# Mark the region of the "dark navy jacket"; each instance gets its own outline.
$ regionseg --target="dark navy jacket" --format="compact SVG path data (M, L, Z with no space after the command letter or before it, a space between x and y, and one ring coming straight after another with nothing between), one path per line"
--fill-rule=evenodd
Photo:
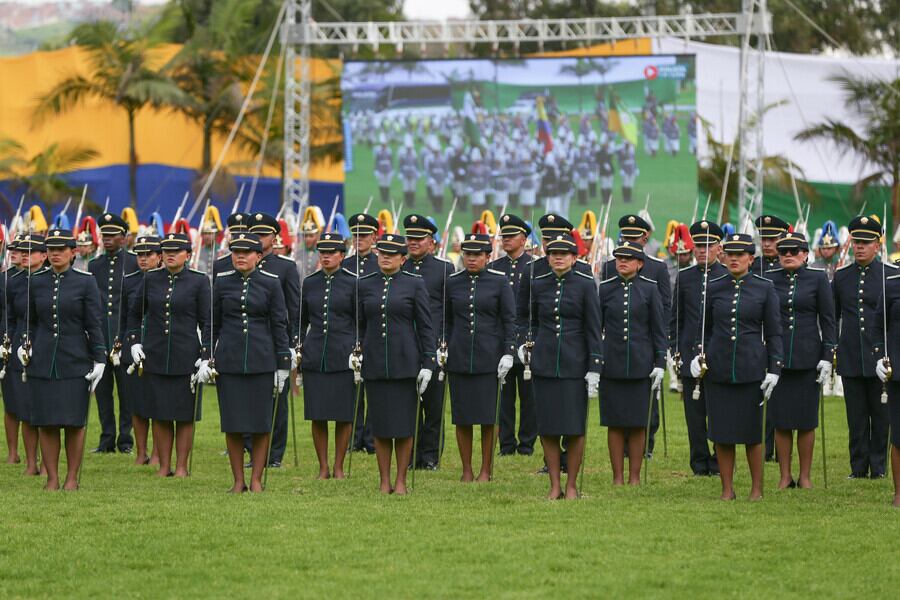
M27 282L28 275L26 271L16 268L10 272L7 278L6 285L5 319L11 344L11 354L6 368L16 373L21 373L22 366L16 356L16 351L24 340L26 313L26 309L28 301Z
M374 252L369 252L368 254L359 258L359 271L358 275L362 276L374 273L379 271L377 257ZM352 273L356 274L357 260L356 256L349 256L342 261L342 267L348 270Z
M657 286L657 282L639 275L627 281L618 275L600 283L599 290L601 325L603 330L603 376L607 378L638 379L648 377L654 367L664 368L666 360L666 329L663 317L662 305Z
M448 372L475 374L496 372L498 361L504 355L515 356L515 302L505 273L488 268L473 275L464 269L451 275L447 284Z
M210 333L210 282L205 273L184 267L179 273L171 274L164 266L147 272L133 304L129 302L128 330L127 337L140 336L143 327L143 348L145 353L144 370L149 373L165 375L185 375L194 373L197 358L208 358Z
M784 356L783 363L784 368L793 370L814 369L820 360L832 362L836 345L836 333L833 298L830 285L826 273L822 270L804 266L791 273L779 267L767 272L766 277L772 281L779 298L782 323Z
M218 372L229 374L258 374L290 369L291 358L287 330L287 317L281 283L277 276L257 268L245 278L236 270L221 272L216 276L213 293L213 326L215 367Z
M524 267L524 274L520 281L520 285L516 299L516 320L517 334L520 335L523 330L527 331L529 318L529 297L533 300L531 289L532 280L552 272L547 257L543 256L526 263ZM577 259L573 270L588 276L593 282L593 275L590 265ZM524 343L525 337L520 337L519 344Z
M601 373L603 362L599 299L593 278L573 268L559 278L552 271L533 279L531 331L536 332L531 360L531 368L536 376L559 378L583 378L588 371ZM527 328L519 325L519 343L524 343L527 337Z
M668 330L668 321L672 303L672 295L671 282L669 277L668 268L665 262L652 256L647 255L639 274L645 278L656 282L663 305L663 315L666 320L665 326ZM605 261L601 270L601 281L617 276L615 264L615 258Z
M780 263L777 256L771 259L763 257L762 255L757 255L751 265L750 269L750 273L760 275L762 270L762 275L768 278L767 273L774 269L780 268Z
M302 292L300 342L302 346L302 358L301 367L303 371L334 372L349 370L348 359L357 341L356 326L357 299L356 292L357 277L351 271L341 268L330 275L320 270L305 278L302 285Z
M885 282L885 298L883 302L879 302L872 334L873 344L873 353L877 361L884 356L884 311L887 310L887 353L891 362L892 372L891 381L900 381L900 274L888 276Z
M771 281L754 274L747 274L736 280L730 273L709 281L706 314L706 360L708 367L707 377L716 382L737 384L762 381L767 373L780 374L783 364L781 316L777 296Z
M71 267L58 275L47 267L32 275L29 314L32 344L32 356L27 371L28 376L42 379L57 379L82 378L90 372L94 362L105 363L107 357L105 341L101 323L100 297L94 279L90 273ZM82 379L79 383L88 384Z
M94 277L100 293L100 301L103 314L103 329L108 352L120 334L120 304L123 293L123 277L138 270L136 255L124 248L113 254L104 253L90 261L88 265L88 270Z
M292 258L271 253L262 258L258 265L259 269L278 276L282 289L287 316L288 335L289 343L294 345L299 343L300 311L300 281L297 266Z
M402 266L401 270L420 276L423 280L427 291L432 319L432 324L439 343L445 332L443 325L446 310L444 306L445 288L448 278L455 270L453 264L446 260L440 259L429 253L420 260L416 260L409 256Z
M402 271L390 276L380 272L359 278L360 327L363 341L363 357L362 376L368 380L415 378L421 368L436 369L437 336L433 327L427 292L422 277Z
M213 268L213 277L217 276L219 273L234 270L233 262L230 254L232 253L228 252L214 261Z
M683 367L681 371L682 375L689 376L687 367L701 349L697 343L701 336L703 303L704 272L697 264L680 270L676 280L669 329L669 347L673 353L679 352ZM713 262L706 277L706 283L728 273L727 267L718 262Z
M838 341L837 360L837 371L839 375L850 377L875 377L875 362L877 357L871 351L876 341L872 333L877 320L877 308L882 292L882 283L883 263L876 259L865 268L854 262L838 269L835 273L832 285L837 325L840 333ZM900 272L895 265L887 265L889 277Z
M518 295L521 288L523 279L529 278L529 264L533 257L529 253L525 252L514 260L507 256L501 257L491 262L486 266L490 269L504 273L508 279L508 283L513 293L514 299L518 299Z
M140 303L141 299L140 293L144 279L144 272L139 269L134 272L126 275L123 294L122 319L119 329L121 333L120 340L122 347L120 360L122 365L126 366L133 363L130 350L135 343L142 343L146 325L146 313L144 316L141 325L137 331L130 331L128 327L129 314L135 305Z

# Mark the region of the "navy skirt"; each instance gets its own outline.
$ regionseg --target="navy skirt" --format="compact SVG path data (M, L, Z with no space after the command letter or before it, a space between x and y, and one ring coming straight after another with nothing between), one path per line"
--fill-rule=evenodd
M451 401L452 424L465 426L478 425L492 425L496 423L497 403L497 396L499 381L495 372L480 374L449 373L449 385Z
M190 381L191 375L163 375L145 372L141 378L147 395L148 409L146 417L155 420L165 421L188 422L195 420L195 392L191 392ZM202 391L200 397L196 399L196 420L200 421L202 410Z
M85 427L87 422L90 392L88 382L82 377L53 380L30 377L26 385L30 387L32 395L31 425L35 427Z
M619 379L601 377L599 385L600 407L600 422L602 426L618 428L646 428L650 403L650 396L651 382L649 378L635 379Z
M708 424L707 438L712 442L731 445L736 444L750 445L762 443L762 422L763 408L761 404L763 397L759 382L736 384L714 382L706 378L703 382L707 406Z
M415 378L385 380L365 380L365 386L366 398L369 404L368 415L368 421L373 436L377 438L405 438L414 436L418 407L418 399Z
M767 409L771 414L771 421L776 429L787 430L811 430L818 427L819 394L816 369L792 370L784 369L768 403Z
M132 414L140 418L149 419L151 411L151 403L149 393L147 390L146 377L138 375L137 370L129 376L126 371L124 378L125 392L132 408Z
M900 382L890 381L888 384L889 406L890 441L893 446L900 448Z
M540 436L578 436L586 434L587 392L585 379L579 378L548 378L534 375L532 381L532 386L535 402L538 430Z
M327 373L312 371L303 371L303 382L304 416L306 420L317 421L331 421L349 423L353 420L355 384L352 370Z
M20 421L30 423L31 416L32 394L32 389L28 383L23 383L21 379L22 372L7 368L7 372L2 382L2 389L4 401L4 410ZM10 360L19 360L11 357Z
M216 380L216 387L220 412L221 432L226 433L258 434L271 433L274 405L273 391L274 387L274 372L248 375L219 373Z

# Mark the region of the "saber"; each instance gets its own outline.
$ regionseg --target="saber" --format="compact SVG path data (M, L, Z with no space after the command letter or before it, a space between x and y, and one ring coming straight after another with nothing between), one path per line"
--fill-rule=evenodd
M417 460L417 446L419 426L419 421L421 413L422 402L422 398L418 391L418 383L416 383L417 400L414 430L412 456L412 476L410 490L411 491L415 489L416 475L417 470L415 465Z
M10 224L9 231L9 238L14 239L18 229L21 218L21 213L23 206L25 195L23 194L20 198L19 204L15 214Z
M23 383L27 383L27 368L30 361L32 346L30 332L30 285L32 273L31 258L31 252L32 246L29 242L27 271L26 304L25 337L23 347L25 351L22 362L23 366L21 377Z
M81 476L83 468L85 455L85 451L87 443L90 417L90 408L93 404L92 400L96 400L95 391L95 387L92 382L88 384L89 390L89 399L88 406L86 411L84 433L82 443L81 459L76 476L76 484L80 489Z
M662 425L664 452L664 458L668 458L667 445L667 427L666 423L665 400L665 395L662 390L662 381L657 391L660 405L660 409Z
M699 362L701 370L699 377L697 377L694 389L692 393L692 399L696 401L700 400L701 390L701 383L707 369L705 353L705 334L707 311L708 278L711 267L711 263L709 254L710 242L710 235L708 233L705 240L706 253L704 259L702 297L702 306L701 329L700 345Z
M196 241L192 245L192 254L190 267L195 269L199 266L200 254L202 247L203 227L208 208L210 205L210 198L208 197L204 205L203 211L201 214L196 237Z
M8 292L8 279L10 264L9 252L7 250L3 259L4 275L4 291L3 295L4 305L4 333L2 343L2 347L5 349L2 368L0 368L0 380L4 379L8 365L11 348L11 340L9 336L9 320L8 315L9 311ZM4 246L9 246L7 242Z
M533 257L529 264L529 270L530 270L528 282L529 287L528 308L528 321L522 361L523 365L523 380L530 381L532 377L532 373L530 363L531 352L534 345L532 337L533 333L532 329L533 325L533 292L534 270L534 263L537 259Z
M644 479L648 484L649 482L648 466L650 462L648 458L649 450L650 430L651 424L652 411L654 400L653 391L651 390L649 398L647 417L645 432L645 440L643 456Z
M331 231L333 224L339 201L340 196L336 194L334 201L326 226L325 231L326 233Z
M582 495L587 449L588 431L590 407L590 395L587 395L584 425L584 442L582 452L582 458L579 471L577 483L577 492L579 497Z
M373 201L373 196L369 195L368 201L363 212L363 214L368 214L369 211L371 207L371 205Z
M108 212L110 197L108 196L106 196L103 212L105 213Z
M887 305L886 288L886 269L884 265L889 258L886 246L886 237L884 230L887 222L886 215L886 202L883 206L883 218L882 225L883 233L881 237L882 255L882 275L881 279L882 295L883 336L884 349L883 362L886 369L886 377L884 382L882 382L882 388L880 400L882 404L888 404L887 382L892 378L892 370L888 353L888 342L887 315L889 308Z
M825 405L824 384L820 384L820 418L821 442L822 457L823 479L826 490L828 486L827 467L827 459L825 443ZM834 372L832 369L832 390L834 385Z
M141 345L143 345L146 326L145 318L146 300L146 288L147 282L145 273L145 275L141 285L141 326L140 332L141 338ZM126 370L126 374L132 375L137 368L138 376L141 377L144 369L143 359L136 364L133 361Z
M180 219L183 212L183 209L189 197L190 192L188 191L184 193L183 199L174 216L172 222L172 227L173 229L176 222ZM162 235L162 232L159 234Z
M699 195L695 197L695 202L691 218L691 223L692 223L696 222L697 212L698 214L699 202Z
M498 380L498 390L495 403L495 417L494 426L492 430L492 447L489 470L489 480L493 480L495 458L497 453L497 447L499 440L499 429L500 403L503 387L505 382L505 378Z
M300 238L303 215L302 205L300 205L295 220L294 241L294 245L292 249L292 257L295 263L297 262L297 253L302 252L301 259L304 270L304 279L307 274L305 270L307 262L307 250L305 242L301 242ZM294 383L298 388L302 386L302 371L298 362ZM297 339L297 344L295 351L298 357L302 357L302 343L301 345L298 330ZM301 281L299 298L299 302L302 312L303 290L303 281ZM302 358L297 359L302 361Z
M353 374L354 376L354 405L351 430L350 435L348 467L345 475L349 478L351 474L353 455L353 447L356 436L357 415L360 401L362 378L360 370L358 366L359 362L354 362ZM355 334L355 340L353 354L359 359L362 355L359 333L359 283L360 271L359 238L360 233L358 230L354 237L354 245L356 268L356 277L354 284ZM371 205L372 199L370 195L369 202ZM367 209L363 214L367 214L368 206Z
M443 244L438 254L439 258L445 258L448 251L449 243L449 234L455 209L459 198L454 197L454 200L449 211L445 227L443 231L442 240Z
M263 490L267 485L267 480L269 469L269 464L271 460L272 446L272 441L274 434L274 430L277 417L278 407L278 398L279 394L277 386L276 384L273 388L272 400L273 398L273 410L272 423L268 440L268 444L266 462L264 467L263 484Z
M703 213L703 220L707 220L708 209L710 204L711 198L711 194L712 193L708 194L706 202Z
M440 415L439 440L439 446L437 466L439 469L444 445L445 423L445 405L449 382L446 376L446 364L440 365L437 378L439 382L443 382ZM442 317L441 330L441 340L439 345L446 362L447 351L448 345L446 339L446 293L447 269L444 265L443 270L442 299L441 316Z

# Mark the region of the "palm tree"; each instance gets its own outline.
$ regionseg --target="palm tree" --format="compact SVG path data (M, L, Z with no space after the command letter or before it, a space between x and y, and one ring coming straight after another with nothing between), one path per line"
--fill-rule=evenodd
M810 126L796 135L795 139L803 141L815 141L822 140L831 142L842 155L855 155L861 162L861 170L872 169L857 181L854 187L854 196L860 203L863 192L872 185L881 184L891 185L891 202L893 219L896 224L900 215L900 78L889 81L859 77L846 73L829 78L841 87L845 95L844 102L846 108L857 115L861 124L858 129L847 123L828 118L824 121Z
M136 31L121 33L113 22L99 21L80 25L72 31L72 40L88 51L93 72L87 77L77 74L57 83L40 98L33 112L33 119L38 125L50 116L64 113L78 106L88 99L95 99L115 106L125 111L128 121L129 149L129 185L131 207L137 207L136 175L138 162L136 149L135 120L139 112L148 106L155 108L185 103L185 95L169 77L153 67L152 52L155 42Z
M1 140L0 145L0 159L0 173L6 172L12 175L14 189L28 197L38 198L48 205L53 205L79 192L78 188L71 186L63 176L88 163L99 155L95 149L87 145L78 143L54 143L31 157L26 156L24 146L13 140Z

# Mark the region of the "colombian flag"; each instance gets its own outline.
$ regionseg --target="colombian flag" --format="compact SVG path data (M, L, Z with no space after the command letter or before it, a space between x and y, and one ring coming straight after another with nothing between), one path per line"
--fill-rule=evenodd
M638 134L638 125L632 114L623 106L619 106L618 100L617 96L613 95L610 100L610 108L608 112L608 129L612 132L617 132L634 146L637 146Z
M537 118L536 131L538 141L542 143L543 147L543 154L545 155L552 151L553 147L552 135L550 123L545 109L543 97L539 96L536 100Z

